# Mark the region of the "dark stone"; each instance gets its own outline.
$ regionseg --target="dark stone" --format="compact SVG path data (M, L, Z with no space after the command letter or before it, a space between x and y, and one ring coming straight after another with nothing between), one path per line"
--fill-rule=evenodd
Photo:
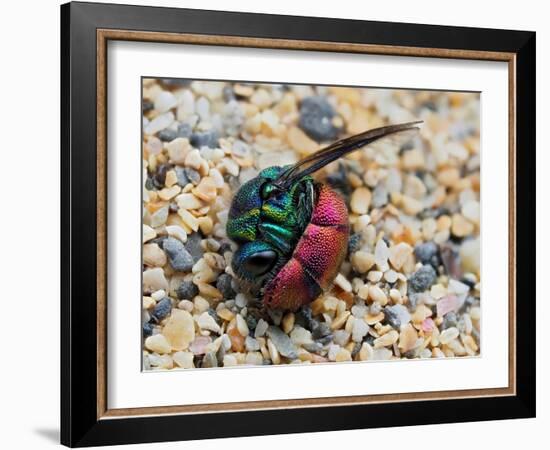
M181 187L185 187L188 183L189 185L190 181L186 174L186 172L184 168L177 166L176 165L175 170L175 171L177 179L177 184Z
M185 248L191 256L194 263L196 263L203 256L204 252L201 246L202 237L198 232L194 232L188 236L187 242L185 244Z
M257 320L253 315L249 314L248 314L246 318L246 322L250 332L251 332L252 335L253 333L256 328L257 324Z
M157 133L157 136L161 141L166 142L170 142L173 140L177 137L177 132L174 130L167 128L162 130Z
M172 308L172 303L170 298L165 297L159 301L155 306L151 315L151 320L158 323L166 317L167 317L170 312Z
M417 245L414 250L416 258L423 264L429 264L436 268L439 266L439 260L440 262L439 253L439 249L437 245L433 241L430 241Z
M153 109L154 107L154 106L153 102L146 100L145 99L142 103L142 109L143 113L145 113Z
M145 188L148 190L154 190L155 188L153 181L149 176L146 180L145 184Z
M414 273L409 280L409 288L418 293L423 292L430 288L434 283L436 279L437 275L435 269L430 265L424 265Z
M164 240L163 244L163 248L167 255L169 260L170 264L175 271L187 272L191 270L193 266L194 262L193 258L182 242L177 239L172 237L169 237Z
M190 137L192 133L192 126L186 123L183 123L178 126L177 133L177 137L185 138L189 138Z
M164 188L165 183L166 173L173 167L169 164L163 164L158 167L157 171L152 178L153 183L156 188L160 189Z
M368 334L364 337L363 342L365 342L372 346L374 345L374 341L375 339L373 335L366 333Z
M395 312L395 311L390 308L386 307L385 309L384 307L384 321L395 329L399 330L401 323L398 316Z
M359 352L361 348L362 344L363 343L356 342L354 346L351 353L352 358L356 356Z
M147 322L143 324L143 338L146 338L152 335L154 326L149 322Z
M228 273L223 273L216 279L216 287L222 294L224 299L230 299L234 298L236 294L232 286L232 278Z
M317 353L317 354L321 352L323 348L323 346L321 343L317 342L314 342L310 343L306 343L302 345L305 350L312 353Z
M212 130L207 131L197 132L192 133L190 138L190 142L193 147L200 148L205 146L211 148L216 148L218 145L218 136L216 132Z
M330 336L332 336L332 331L328 325L324 322L319 322L315 321L316 326L312 328L312 337L314 340L318 340L325 337Z
M176 292L178 299L183 300L183 299L192 300L199 292L198 288L192 281L188 280L189 281L183 281L177 289Z
M360 249L361 245L361 241L362 237L360 233L355 233L350 236L348 243L348 254L350 255L356 252Z
M324 97L316 96L304 98L301 103L299 125L302 130L311 138L319 142L333 140L337 138L341 130L333 125L332 119L335 115L334 109Z

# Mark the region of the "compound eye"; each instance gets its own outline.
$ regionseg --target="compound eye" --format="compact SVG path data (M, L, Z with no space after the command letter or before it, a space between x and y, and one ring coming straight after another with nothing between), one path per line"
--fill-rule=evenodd
M259 276L264 274L268 272L274 265L277 260L277 255L275 251L271 250L264 250L251 255L244 261L243 265L244 270L251 274L255 276Z

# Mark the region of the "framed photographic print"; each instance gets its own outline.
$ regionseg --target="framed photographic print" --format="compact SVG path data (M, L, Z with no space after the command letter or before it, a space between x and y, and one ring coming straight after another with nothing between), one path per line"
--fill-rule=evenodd
M535 246L535 33L529 32L85 3L62 5L62 323L62 443L69 447L530 417L535 415L535 277L533 253Z

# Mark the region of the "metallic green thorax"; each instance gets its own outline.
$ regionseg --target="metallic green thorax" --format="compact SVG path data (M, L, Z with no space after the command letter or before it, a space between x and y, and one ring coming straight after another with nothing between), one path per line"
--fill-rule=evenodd
M289 256L310 219L312 207L313 181L311 177L305 177L285 191L278 192L273 195L267 195L273 187L271 182L277 179L284 168L280 167L271 167L261 171L259 175L241 186L234 199L230 210L227 226L228 237L241 244L261 240L280 255Z

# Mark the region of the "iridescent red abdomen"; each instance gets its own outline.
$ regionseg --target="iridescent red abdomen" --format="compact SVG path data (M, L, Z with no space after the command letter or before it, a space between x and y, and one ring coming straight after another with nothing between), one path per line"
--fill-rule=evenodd
M349 231L348 212L344 200L334 191L326 185L316 184L316 202L311 218L290 259L270 282L264 288L264 304L271 308L287 309L295 311L301 306L309 303L316 299L322 292L328 289L336 276L347 251Z

